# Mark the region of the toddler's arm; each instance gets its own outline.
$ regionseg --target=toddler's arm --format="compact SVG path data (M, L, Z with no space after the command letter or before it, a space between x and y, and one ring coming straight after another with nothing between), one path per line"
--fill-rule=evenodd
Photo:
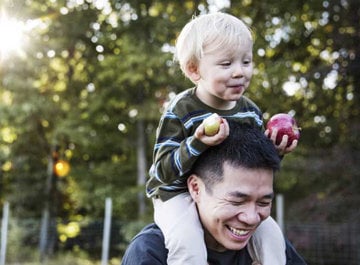
M229 127L226 119L221 118L221 122L219 130L215 135L211 136L205 135L203 122L196 129L193 135L186 135L186 130L180 120L173 117L169 119L165 117L160 122L157 133L156 143L154 149L154 163L151 174L156 174L156 177L165 183L171 183L186 175L196 161L197 157L209 147L220 143L229 135Z

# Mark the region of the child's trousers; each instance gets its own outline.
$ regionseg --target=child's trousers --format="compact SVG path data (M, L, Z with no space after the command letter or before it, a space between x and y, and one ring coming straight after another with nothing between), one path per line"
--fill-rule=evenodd
M207 253L204 239L204 235L202 227L198 217L196 206L189 193L182 193L164 202L159 199L153 199L154 209L154 216L155 222L159 227L161 229L165 239L165 247L169 250L167 264L170 265L182 265L186 264L207 265Z
M195 203L192 199L189 193L182 193L164 202L159 199L153 199L154 209L154 216L155 222L159 227L164 235L166 248L169 250L167 264L170 265L182 265L186 264L197 265L207 265L207 255L206 246L204 240L204 234L201 223L199 219ZM267 265L286 265L285 240L282 231L273 218L269 216L259 226L247 245L248 251L254 262L259 262L256 264Z

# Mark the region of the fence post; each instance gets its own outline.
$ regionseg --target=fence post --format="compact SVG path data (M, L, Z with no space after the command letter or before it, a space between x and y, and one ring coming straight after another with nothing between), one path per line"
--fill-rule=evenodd
M279 226L283 232L284 233L285 233L284 220L284 198L283 194L277 194L276 197L276 219Z
M49 211L47 205L46 205L44 210L42 214L41 224L40 233L39 249L40 251L40 261L42 265L46 255L46 248L48 240L49 219Z
M6 255L7 237L8 226L9 210L9 203L7 202L5 202L3 208L3 214L1 230L1 241L0 260L0 265L5 265Z
M111 223L112 207L112 202L111 198L106 198L105 207L104 226L103 236L102 251L102 258L101 265L106 265L108 264L108 260L109 252Z

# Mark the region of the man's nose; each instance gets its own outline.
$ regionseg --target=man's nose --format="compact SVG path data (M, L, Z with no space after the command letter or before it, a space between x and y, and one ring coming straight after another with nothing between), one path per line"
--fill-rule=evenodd
M258 211L256 206L250 206L245 210L243 211L238 214L238 218L240 221L249 225L256 225L261 222L261 217L259 211Z

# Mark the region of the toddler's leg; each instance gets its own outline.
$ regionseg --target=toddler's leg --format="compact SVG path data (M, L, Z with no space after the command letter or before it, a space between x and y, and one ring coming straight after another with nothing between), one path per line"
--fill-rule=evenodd
M250 254L254 261L258 261L262 265L286 265L286 255L285 253L286 249L285 240L282 232L280 228L277 224L272 217L269 217L261 223L254 234L249 242L248 250Z
M183 193L163 203L160 199L154 199L154 215L155 223L159 226L163 233L165 238L165 247L169 250L167 264L170 265L182 265L186 264L203 265L207 265L207 254L202 226L199 220L195 204L189 194L190 193Z

